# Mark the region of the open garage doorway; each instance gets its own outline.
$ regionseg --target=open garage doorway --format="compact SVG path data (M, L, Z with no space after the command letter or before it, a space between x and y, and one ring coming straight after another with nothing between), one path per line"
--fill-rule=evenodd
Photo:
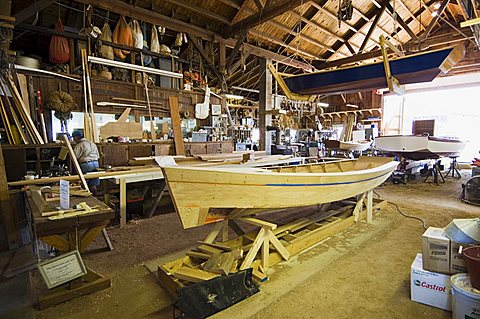
M475 157L480 157L480 73L471 74L438 79L428 84L407 86L404 96L392 95L384 96L383 115L383 135L409 135L425 131L439 137L457 138L468 142L459 159L462 162L469 162Z

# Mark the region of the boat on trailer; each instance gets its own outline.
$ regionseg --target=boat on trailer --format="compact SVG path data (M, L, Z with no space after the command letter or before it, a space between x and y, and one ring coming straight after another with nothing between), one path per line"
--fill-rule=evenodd
M380 150L412 160L437 159L441 157L457 157L464 148L467 142L456 139L437 137L425 135L393 135L391 136L384 136L375 138L375 147Z
M245 210L256 210L260 212L275 209L306 206L337 201L364 193L382 184L396 168L398 163L391 158L385 157L365 157L356 159L338 160L322 163L264 168L240 167L195 167L177 166L172 157L162 157L157 159L167 183L175 208L184 228L191 228L214 222L231 218ZM224 212L219 214L219 209Z

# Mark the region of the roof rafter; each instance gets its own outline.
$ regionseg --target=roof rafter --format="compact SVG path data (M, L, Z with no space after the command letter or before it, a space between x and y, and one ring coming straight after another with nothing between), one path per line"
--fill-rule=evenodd
M388 3L388 0L384 0L382 6L378 12L377 13L360 47L357 53L361 53L364 49L372 34L374 30L377 26L380 19L385 11L386 8Z
M193 12L209 19L225 24L230 24L230 21L226 18L225 17L204 9L200 7L190 5L190 4L181 1L173 0L162 0L164 1L179 7Z
M245 30L249 30L250 29L274 18L303 4L304 0L281 0L254 14L249 16L243 20L239 21L227 28L223 34L224 38L229 38L238 34Z

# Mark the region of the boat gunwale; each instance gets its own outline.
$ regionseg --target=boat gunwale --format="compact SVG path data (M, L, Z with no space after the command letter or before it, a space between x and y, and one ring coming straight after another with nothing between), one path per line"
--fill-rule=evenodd
M325 172L317 173L299 172L295 173L285 172L277 172L266 169L245 167L243 172L239 170L232 171L227 168L217 167L208 167L208 169L200 167L172 166L166 166L161 169L171 169L175 170L200 171L212 173L238 174L245 175L252 175L276 177L323 177L352 176L368 174L379 172L398 166L399 162L392 160L376 167L366 169L345 171L346 172ZM174 182L187 182L187 180L179 180ZM168 182L168 176L166 176L167 180ZM164 174L164 176L169 174Z

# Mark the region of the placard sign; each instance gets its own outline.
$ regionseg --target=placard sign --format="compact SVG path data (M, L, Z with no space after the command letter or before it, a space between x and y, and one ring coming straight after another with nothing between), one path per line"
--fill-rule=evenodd
M69 200L69 182L65 180L60 180L60 205L61 209L65 210L70 209Z
M82 259L78 250L75 250L59 256L42 262L37 266L46 284L49 289L53 288L87 274L87 271Z

